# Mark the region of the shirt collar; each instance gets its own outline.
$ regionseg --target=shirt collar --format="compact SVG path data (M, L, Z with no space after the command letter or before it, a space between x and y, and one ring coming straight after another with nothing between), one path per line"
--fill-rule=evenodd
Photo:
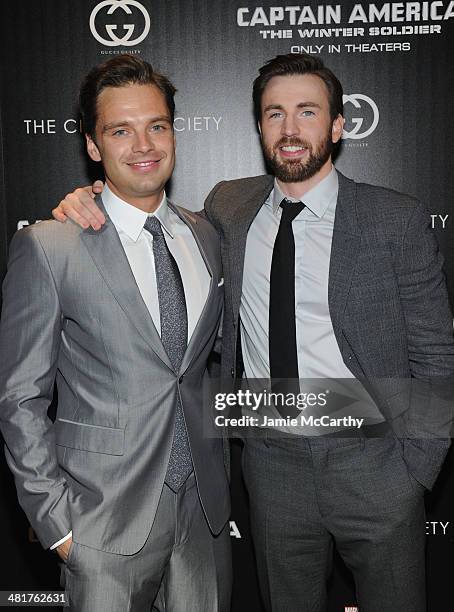
M302 201L311 212L319 218L322 218L331 204L337 202L338 190L338 176L334 166L326 177L310 190L302 196L301 200L287 196L283 194L276 179L274 181L273 196L270 203L272 204L274 215L278 211L280 204L284 198L294 202L298 201Z
M135 242L138 240L145 223L148 216L156 216L164 229L172 238L174 237L166 194L164 193L163 197L158 207L154 213L149 214L128 203L120 198L110 190L106 183L102 193L102 198L106 211L117 229L121 229L125 233Z

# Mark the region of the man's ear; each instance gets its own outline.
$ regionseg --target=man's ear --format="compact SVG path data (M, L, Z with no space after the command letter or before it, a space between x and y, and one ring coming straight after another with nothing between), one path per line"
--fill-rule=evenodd
M345 121L344 117L343 116L339 114L333 122L332 125L332 143L336 143L341 139L343 132Z
M101 156L98 148L92 137L87 134L85 134L86 140L86 145L88 154L92 160L96 162L100 162L101 160Z

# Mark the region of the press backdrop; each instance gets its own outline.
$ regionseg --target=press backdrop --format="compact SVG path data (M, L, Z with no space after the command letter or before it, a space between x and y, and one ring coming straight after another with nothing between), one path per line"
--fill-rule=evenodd
M454 139L454 2L343 2L339 4L259 2L240 0L105 0L15 0L2 8L0 122L0 277L5 270L8 241L19 227L50 217L50 211L67 192L96 178L98 169L87 162L80 133L76 101L80 79L95 64L124 51L141 56L171 78L178 89L176 100L177 167L168 191L174 201L194 210L200 209L209 190L219 180L263 173L264 169L252 113L251 85L259 66L278 53L305 52L321 56L344 83L346 128L337 167L348 176L410 193L424 201L446 263L450 296L454 299L454 168L451 143ZM0 589L58 588L59 569L54 555L42 551L17 504L13 483L4 462L0 459L0 539L3 555ZM427 499L427 522L419 527L426 532L430 611L453 610L454 587L451 574L454 555L454 463L450 456L434 491ZM248 524L247 502L238 467L239 448L234 448L232 537L235 568L234 611L260 611ZM349 572L337 562L330 590L330 611L354 610L355 600Z

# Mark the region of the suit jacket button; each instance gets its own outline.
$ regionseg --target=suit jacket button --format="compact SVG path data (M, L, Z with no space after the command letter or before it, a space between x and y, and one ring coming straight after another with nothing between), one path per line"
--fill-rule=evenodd
M185 375L181 375L179 378L179 383L181 384L183 382L184 376Z
M234 377L234 368L231 368L231 376Z
M353 358L351 354L348 356L348 360L352 360L352 358Z

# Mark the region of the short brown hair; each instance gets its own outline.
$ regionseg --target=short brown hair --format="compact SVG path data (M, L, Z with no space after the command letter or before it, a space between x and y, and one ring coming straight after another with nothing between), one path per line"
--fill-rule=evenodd
M82 118L83 131L94 139L97 117L97 98L105 87L120 87L135 84L152 85L158 88L164 95L170 116L172 125L174 120L175 108L174 96L177 91L168 78L153 70L151 64L137 57L127 54L122 54L96 66L87 74L82 83L79 96L79 105Z
M260 122L261 116L261 102L264 90L269 81L276 76L288 76L295 75L312 74L322 79L326 86L328 91L330 114L332 121L339 115L343 115L343 90L340 82L331 70L326 67L321 59L307 54L288 54L286 55L279 55L269 61L259 69L259 75L255 80L253 84L253 95L254 111L257 122Z

